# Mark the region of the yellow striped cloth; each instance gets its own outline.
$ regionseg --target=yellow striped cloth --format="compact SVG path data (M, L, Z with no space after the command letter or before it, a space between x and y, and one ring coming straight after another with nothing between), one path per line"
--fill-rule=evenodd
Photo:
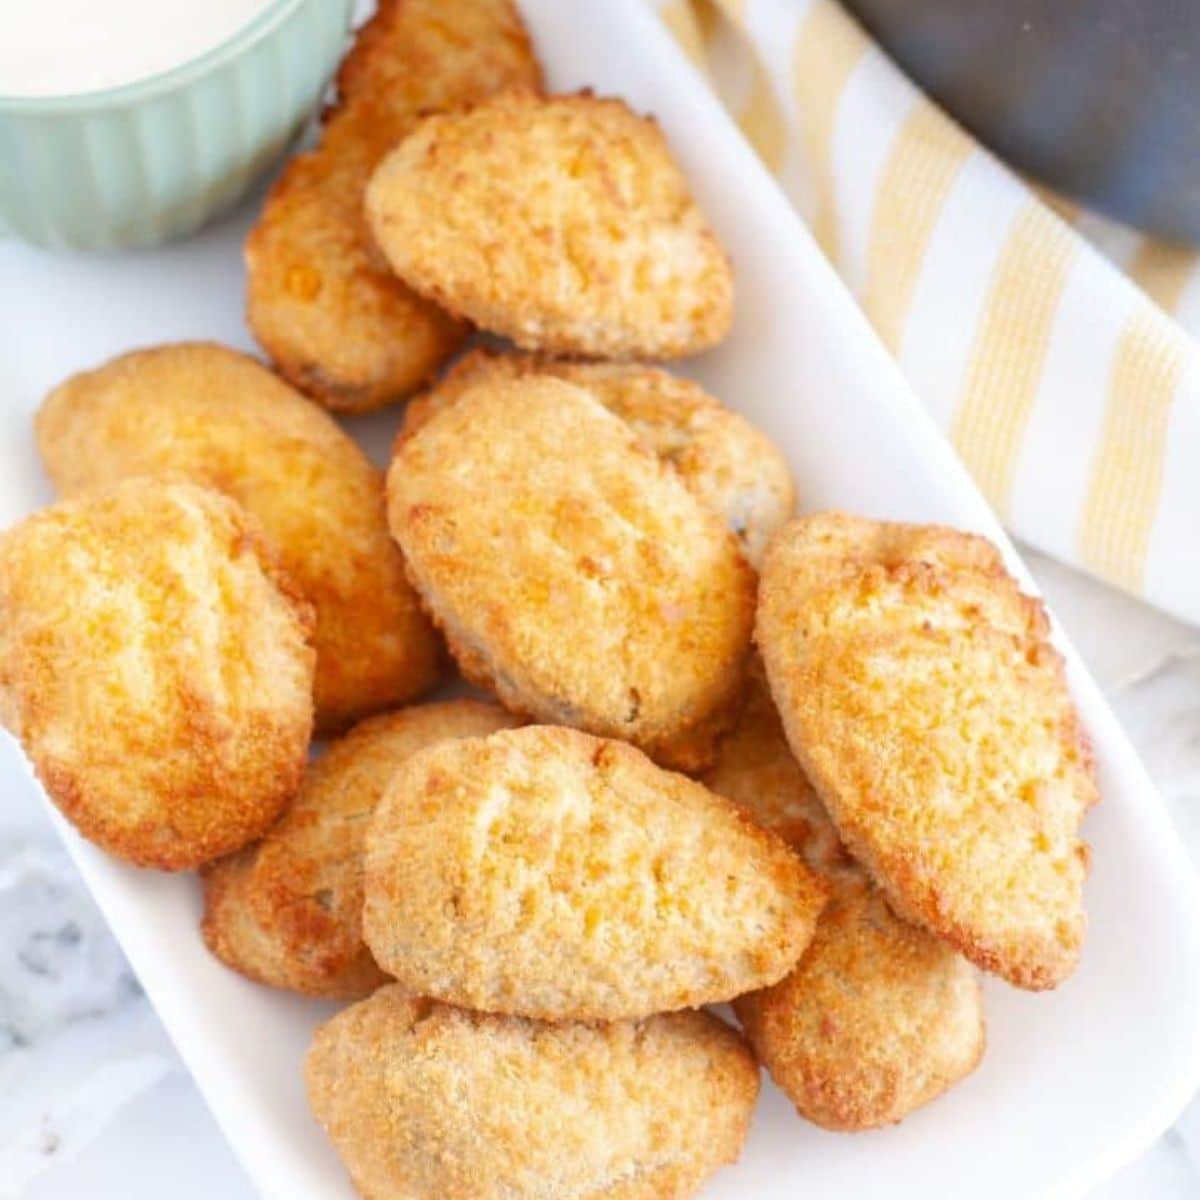
M981 147L905 77L835 0L649 0L696 65L708 78L806 221L919 395L943 427L1000 516L1019 538L1200 624L1200 454L1200 266L1194 251L1142 237L1030 185Z

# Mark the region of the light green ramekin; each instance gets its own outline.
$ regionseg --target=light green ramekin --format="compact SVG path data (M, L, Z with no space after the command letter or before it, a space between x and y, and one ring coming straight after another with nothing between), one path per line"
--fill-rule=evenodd
M279 157L314 110L344 48L353 0L277 0L227 42L174 69L122 87L62 97L0 97L0 231L43 246L101 250L148 246L191 233L236 203L259 175Z

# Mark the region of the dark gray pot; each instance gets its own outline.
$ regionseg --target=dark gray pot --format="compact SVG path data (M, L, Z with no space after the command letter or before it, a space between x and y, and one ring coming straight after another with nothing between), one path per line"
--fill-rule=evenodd
M846 0L905 70L970 130L1012 165L1112 216L1168 237L1200 243L1200 0Z

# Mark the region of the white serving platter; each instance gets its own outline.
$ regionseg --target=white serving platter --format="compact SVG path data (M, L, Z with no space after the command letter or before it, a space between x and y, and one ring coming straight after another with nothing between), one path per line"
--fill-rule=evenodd
M1033 996L988 982L989 1049L981 1067L965 1084L894 1129L856 1136L827 1134L797 1119L781 1095L767 1087L743 1160L708 1186L707 1200L970 1196L975 1200L1081 1196L1161 1134L1200 1083L1200 891L1166 811L1118 724L1064 639L1080 709L1095 742L1104 799L1084 828L1095 854L1087 895L1091 927L1081 968L1057 993ZM641 0L524 0L523 7L554 87L617 94L659 118L736 265L739 309L734 334L718 351L687 365L689 371L767 431L790 457L805 509L838 506L878 516L939 521L977 530L1004 544L1015 568L1024 572L978 492L775 185ZM255 986L211 960L198 937L199 893L195 879L135 871L82 843L59 819L64 840L235 1150L263 1195L281 1200L349 1200L353 1189L306 1109L299 1070L311 1030L331 1007ZM0 525L48 500L28 419L45 391L64 376L130 347L178 338L210 337L251 348L243 321L240 243L252 213L247 210L184 245L114 258L54 255L0 242ZM399 418L391 411L354 424L375 452L383 449Z

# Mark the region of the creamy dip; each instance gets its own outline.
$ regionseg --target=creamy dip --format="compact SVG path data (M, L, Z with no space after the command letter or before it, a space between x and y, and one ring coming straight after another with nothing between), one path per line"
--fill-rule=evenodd
M275 0L0 0L0 96L42 97L74 94L119 86L152 76L190 61L225 42L268 7Z

